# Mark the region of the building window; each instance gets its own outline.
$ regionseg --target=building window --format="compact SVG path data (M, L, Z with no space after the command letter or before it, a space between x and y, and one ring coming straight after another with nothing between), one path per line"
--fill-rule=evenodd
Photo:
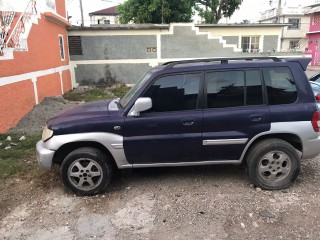
M294 50L299 49L299 41L297 40L291 40L289 44L289 48L290 50Z
M288 26L288 30L295 30L300 29L300 23L301 19L297 18L290 18L289 17L288 22L290 25Z
M242 37L242 46L243 52L259 52L259 45L260 37L254 36L250 36L246 37Z
M313 18L313 25L320 26L320 14L319 13L315 13L315 14Z
M83 55L82 47L82 43L81 36L70 36L68 37L69 53L71 55Z
M65 58L65 54L64 45L63 36L61 35L59 35L59 39L60 53L61 60L63 60L64 62Z

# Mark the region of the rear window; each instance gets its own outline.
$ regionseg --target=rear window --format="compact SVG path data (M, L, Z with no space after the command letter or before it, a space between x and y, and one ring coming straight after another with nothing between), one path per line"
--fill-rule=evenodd
M289 68L287 67L276 67L270 68L263 69L264 78L267 90L268 97L268 101L269 105L289 104L295 102L297 98L297 92L295 83L293 77Z

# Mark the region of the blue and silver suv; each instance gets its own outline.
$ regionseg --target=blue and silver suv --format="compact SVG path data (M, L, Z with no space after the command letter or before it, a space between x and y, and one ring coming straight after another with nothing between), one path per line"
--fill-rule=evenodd
M305 58L280 59L276 58L263 58L227 59L206 59L170 62L152 69L122 98L109 101L82 104L59 114L48 122L43 132L42 140L37 143L37 151L38 161L41 167L48 170L55 164L61 165L61 173L64 184L79 195L97 194L104 191L110 183L114 169L175 166L185 166L219 164L245 164L250 180L255 186L269 190L286 188L298 175L300 168L300 159L312 158L320 152L320 140L319 135L320 117L312 90L304 72L311 59Z

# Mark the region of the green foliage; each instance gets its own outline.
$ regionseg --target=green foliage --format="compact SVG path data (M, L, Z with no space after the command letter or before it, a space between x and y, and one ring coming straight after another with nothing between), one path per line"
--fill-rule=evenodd
M160 23L183 22L192 22L193 8L198 11L200 16L205 20L205 23L216 23L223 17L231 17L235 10L239 8L239 7L243 0L169 0L128 0L120 5L117 10L119 15L120 23L125 24L131 22L138 24L145 23Z
M0 140L2 144L0 147L0 180L5 178L14 174L21 173L31 169L31 168L35 168L36 164L35 148L37 141L41 140L41 135L39 134L26 136L26 140L20 141L19 142L19 138L23 135L13 134L15 135L9 135L12 137L12 141L6 141L7 135L0 135ZM5 147L10 145L12 142L15 145L11 145L11 149L5 150ZM29 162L29 164L26 164L25 160Z
M64 99L71 101L86 101L84 102L100 101L109 99L113 99L115 98L124 96L125 94L130 88L124 84L120 84L113 87L107 88L103 88L99 87L95 88L90 88L82 92L80 92L76 90L71 90L70 92L66 93L63 95Z
M238 9L242 2L242 0L195 0L196 2L195 9L198 11L200 16L204 19L205 23L218 23L219 20L223 17L231 17L236 9ZM200 4L200 6L198 5L197 4Z
M120 5L117 10L119 14L120 23L125 24L131 22L139 24L144 23L160 23L183 22L191 22L193 13L192 8L194 5L194 0L132 0L128 0Z
M121 97L125 95L131 88L131 87L125 85L125 84L121 84L123 85L120 85L112 89L111 88L111 92L115 95L113 96L120 97Z

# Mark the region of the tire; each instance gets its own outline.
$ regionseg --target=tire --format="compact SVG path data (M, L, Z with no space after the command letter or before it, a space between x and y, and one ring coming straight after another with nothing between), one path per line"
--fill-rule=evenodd
M66 187L70 189L78 195L95 195L104 192L109 184L112 178L112 165L110 160L106 154L99 150L94 148L80 148L71 152L64 160L61 165L61 173L63 182Z
M300 171L300 160L297 152L294 147L287 142L280 139L267 139L259 142L255 144L249 152L246 159L248 175L250 180L255 186L265 190L276 190L283 189L289 187L292 182L296 179Z

